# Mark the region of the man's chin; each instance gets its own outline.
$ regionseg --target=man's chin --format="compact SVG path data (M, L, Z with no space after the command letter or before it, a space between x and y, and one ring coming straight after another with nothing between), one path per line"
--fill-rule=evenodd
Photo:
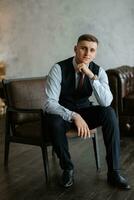
M86 65L89 65L91 61L87 60L89 61L84 61L82 62Z
M89 59L83 58L83 62L84 64L88 64L93 60Z

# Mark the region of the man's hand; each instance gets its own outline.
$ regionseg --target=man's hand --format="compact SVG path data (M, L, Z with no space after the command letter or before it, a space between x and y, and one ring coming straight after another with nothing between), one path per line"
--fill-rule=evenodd
M73 118L72 118L77 128L78 132L78 136L79 136L86 139L88 137L90 137L90 131L86 122L85 121L79 114L75 113L73 116Z
M77 67L78 71L83 73L89 77L91 80L94 76L94 75L92 71L88 68L86 64L82 63L78 64Z

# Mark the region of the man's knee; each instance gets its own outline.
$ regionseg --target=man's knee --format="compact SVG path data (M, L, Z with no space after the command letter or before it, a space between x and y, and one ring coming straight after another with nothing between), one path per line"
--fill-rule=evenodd
M51 128L55 130L55 131L59 131L57 130L62 128L60 127L64 127L64 121L62 117L58 115L51 114L47 114L45 117L46 119L47 127L48 125L50 129Z
M105 107L107 114L111 115L115 114L115 113L114 109L110 106L106 107Z
M110 106L106 107L107 109L107 114L116 118L116 114L114 109Z
M103 115L106 120L113 121L117 120L116 115L114 109L110 106L106 107L103 107L102 112Z

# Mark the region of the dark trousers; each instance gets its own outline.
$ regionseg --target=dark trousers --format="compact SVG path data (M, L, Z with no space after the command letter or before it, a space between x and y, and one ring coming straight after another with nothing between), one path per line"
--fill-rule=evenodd
M87 123L89 127L90 130L99 126L102 126L102 129L104 142L106 149L106 158L108 169L109 172L115 170L119 170L120 166L119 167L120 151L120 137L119 128L116 116L114 110L109 106L110 107L97 106L93 106L86 108L77 110L77 111L83 118ZM71 158L68 147L68 143L66 135L66 132L74 126L74 124L66 121L62 119L63 118L58 115L48 114L45 115L47 127L49 129L49 133L51 134L52 143L55 151L60 161L60 165L62 169L71 169L73 168L73 164L71 160Z

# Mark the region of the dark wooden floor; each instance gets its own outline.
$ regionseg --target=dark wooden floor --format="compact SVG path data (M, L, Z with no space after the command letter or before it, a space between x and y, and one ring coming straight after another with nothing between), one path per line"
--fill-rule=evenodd
M54 159L51 154L51 148L49 148L50 177L50 183L46 187L42 160L41 151L39 147L35 147L26 145L14 144L11 145L8 171L5 170L3 164L4 140L4 118L0 117L0 200L64 200L130 200L134 200L134 138L125 138L121 139L121 170L123 174L127 176L132 187L131 191L121 191L117 189L109 187L106 182L106 175L107 169L105 159L105 151L101 131L99 131L99 142L101 161L101 172L97 174L96 169L92 145L92 142L87 140L81 139L73 139L69 141L72 158L75 165L75 184L71 188L67 189L62 188L60 184L60 177L62 172L59 167L57 158Z

